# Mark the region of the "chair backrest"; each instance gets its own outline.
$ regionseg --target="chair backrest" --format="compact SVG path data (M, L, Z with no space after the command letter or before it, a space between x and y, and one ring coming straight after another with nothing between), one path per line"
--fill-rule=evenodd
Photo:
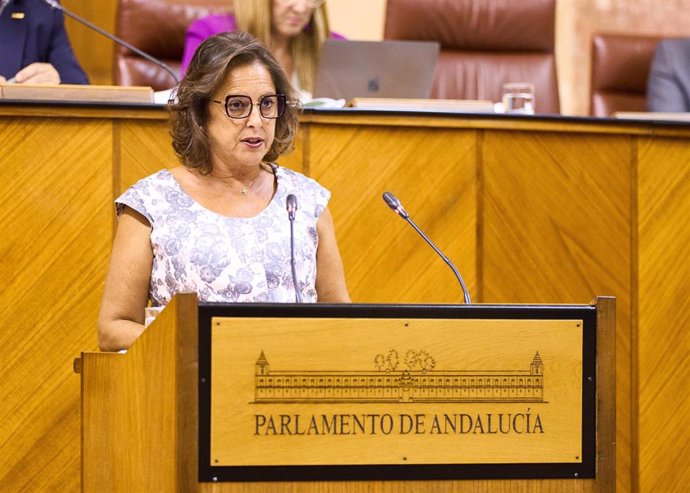
M560 111L555 55L555 0L387 0L384 39L433 40L441 42L441 50L435 72L432 97L446 99L475 99L499 101L502 95L502 85L507 82L532 82L535 86L536 111L542 113L556 113Z
M118 0L116 34L127 42L167 64L175 70L179 70L184 47L184 40L186 29L195 19L214 13L232 11L232 0ZM155 90L163 90L173 86L174 82L166 71L153 63L123 47L119 46L115 49L114 72L114 80L116 85L137 86L150 86Z
M592 57L590 111L590 116L607 117L618 111L646 111L646 93L649 71L656 47L662 37L624 34L594 34L592 41Z

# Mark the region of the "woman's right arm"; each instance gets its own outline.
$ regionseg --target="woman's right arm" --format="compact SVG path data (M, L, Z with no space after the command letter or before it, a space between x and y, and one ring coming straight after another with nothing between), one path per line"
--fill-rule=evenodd
M113 244L109 269L106 280L98 323L98 343L101 351L117 351L129 348L144 330L144 312L148 302L150 277L152 268L153 256L150 237L151 227L147 218L126 206L120 216Z

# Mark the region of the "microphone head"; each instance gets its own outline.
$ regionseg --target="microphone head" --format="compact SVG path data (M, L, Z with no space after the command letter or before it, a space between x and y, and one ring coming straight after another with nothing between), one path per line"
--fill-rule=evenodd
M383 198L387 205L395 212L403 218L406 219L410 216L409 215L400 202L392 193L388 192L383 192Z
M295 194L288 194L286 201L286 205L288 216L291 221L295 219L298 208L297 200Z

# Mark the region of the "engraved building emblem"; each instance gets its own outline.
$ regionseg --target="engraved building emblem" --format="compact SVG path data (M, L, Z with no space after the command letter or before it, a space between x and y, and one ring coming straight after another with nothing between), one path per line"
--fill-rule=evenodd
M378 354L373 359L375 370L350 371L272 370L263 350L255 364L255 403L316 403L333 402L364 403L406 402L474 403L485 402L507 403L544 402L544 364L537 350L528 369L502 370L436 370L436 360L426 351L407 351L402 362L397 351L393 349L386 354Z

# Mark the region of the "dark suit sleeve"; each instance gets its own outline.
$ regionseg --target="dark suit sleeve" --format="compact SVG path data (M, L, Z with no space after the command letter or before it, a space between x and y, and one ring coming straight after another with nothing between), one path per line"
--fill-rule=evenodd
M654 112L684 112L689 111L687 97L690 87L684 87L684 82L679 76L679 71L682 67L676 66L677 61L674 56L675 52L680 50L684 46L668 40L659 43L652 62L647 87L647 110Z
M67 35L64 24L64 15L60 12L54 9L53 14L53 27L51 35L48 62L54 66L60 75L61 83L70 84L89 84L88 78L76 59Z

